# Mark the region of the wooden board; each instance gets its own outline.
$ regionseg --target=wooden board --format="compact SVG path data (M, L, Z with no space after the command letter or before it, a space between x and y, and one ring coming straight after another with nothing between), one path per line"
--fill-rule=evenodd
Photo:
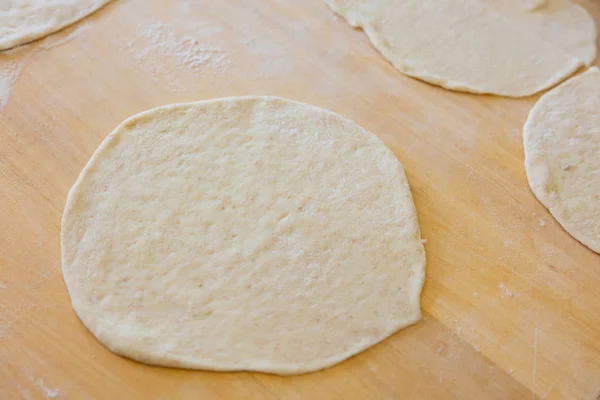
M0 116L0 399L229 399L600 399L600 257L567 235L529 191L523 166L522 126L537 96L521 100L453 93L401 75L377 54L363 33L334 17L321 0L285 1L220 0L117 0L80 24L26 48L0 56L0 68L23 67ZM354 120L382 138L404 164L414 194L427 251L427 280L422 299L425 319L371 349L329 370L296 377L281 377L255 373L211 373L144 366L110 353L83 327L72 310L60 270L59 230L66 194L97 145L123 119L141 110L168 103L246 94L273 94L328 108ZM582 1L600 26L600 2Z

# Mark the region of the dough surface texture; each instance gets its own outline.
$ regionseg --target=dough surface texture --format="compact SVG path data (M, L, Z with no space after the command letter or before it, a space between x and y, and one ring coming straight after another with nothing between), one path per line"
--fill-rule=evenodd
M570 235L594 251L600 254L600 69L593 67L581 75L574 77L542 96L530 113L524 128L525 167L530 187L536 196Z
M61 231L63 273L75 312L99 341L118 354L149 364L213 370L249 370L283 374L303 373L331 366L369 347L420 319L420 295L424 281L425 257L416 212L404 170L395 156L376 136L337 114L308 105L274 97L240 97L165 106L130 117L104 140L81 173L68 195Z
M46 36L78 21L97 10L112 0L0 0L0 50L4 50L24 44Z
M526 1L510 0L325 0L332 10L342 16L354 27L362 27L377 50L400 71L408 75L451 90L519 97L531 95L557 84L594 59L596 50L596 28L592 18L581 6L562 0L550 0L532 8Z
M532 0L528 1L520 0L483 0L484 4L495 10L506 17L521 29L535 34L549 43L553 44L570 54L582 60L586 66L590 66L596 57L597 48L596 43L597 34L594 20L586 10L579 5L567 0Z

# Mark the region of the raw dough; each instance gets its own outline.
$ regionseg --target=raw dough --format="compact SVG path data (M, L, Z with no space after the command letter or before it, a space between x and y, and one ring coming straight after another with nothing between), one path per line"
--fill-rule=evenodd
M488 93L516 97L531 95L559 83L592 59L595 53L595 27L592 18L579 6L563 1L551 0L552 5L542 5L531 12L523 1L521 9L510 0L509 4L501 5L500 0L325 0L330 7L345 18L353 27L363 27L373 44L397 69L406 74L449 89L478 93ZM556 39L555 26L561 26L559 35L565 35L556 43L551 43Z
M51 34L87 16L112 0L0 0L0 50L4 50L27 43Z
M62 226L63 272L75 311L94 335L112 351L146 363L216 370L252 370L283 374L301 373L321 369L346 359L420 319L420 294L424 279L425 255L415 210L403 168L391 151L374 135L334 113L308 105L271 97L244 97L165 106L129 118L99 146L68 195Z
M582 60L588 67L596 57L596 28L594 20L584 8L567 0L530 0L529 4L521 0L484 0L484 3L503 15L509 18L511 22L518 25L520 29L528 30L550 43L554 44L570 54Z
M542 204L547 207L560 224L575 238L595 252L600 252L600 71L594 66L586 72L571 79L544 95L532 109L524 129L525 166L529 183L533 191Z

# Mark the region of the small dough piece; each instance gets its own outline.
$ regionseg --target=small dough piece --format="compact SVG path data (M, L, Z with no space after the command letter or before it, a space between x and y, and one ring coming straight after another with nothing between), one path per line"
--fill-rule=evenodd
M530 187L542 204L549 209L551 213L569 234L594 251L600 253L600 70L594 66L584 73L569 80L542 96L530 113L524 128L525 167Z
M583 7L568 0L535 0L528 3L523 0L484 0L485 4L507 17L521 29L530 31L550 43L554 44L570 54L579 58L589 67L596 57L596 42L597 34L594 19Z
M562 81L584 65L584 61L525 28L527 19L514 21L498 12L481 0L325 0L334 11L344 17L352 26L363 28L376 48L400 71L411 76L448 89L478 93L488 93L514 97L527 96L548 88Z
M97 10L112 0L0 0L0 50L4 50L24 44L46 36L78 21Z
M250 370L284 374L303 373L331 366L369 347L420 319L420 295L424 280L425 255L415 210L405 172L395 156L377 137L337 114L312 106L274 97L242 97L164 106L131 117L105 139L82 172L68 196L61 231L63 273L75 311L92 333L112 351L142 362L161 365L214 370Z

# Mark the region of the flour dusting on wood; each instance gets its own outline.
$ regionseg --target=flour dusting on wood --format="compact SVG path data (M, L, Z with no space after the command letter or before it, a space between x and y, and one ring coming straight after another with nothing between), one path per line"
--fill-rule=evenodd
M137 30L137 36L131 41L124 44L126 50L133 54L141 69L149 73L154 81L166 81L171 88L179 91L188 89L189 85L185 85L179 77L180 73L176 70L181 67L191 73L196 73L208 71L220 74L226 73L231 63L226 52L219 48L206 44L194 35L178 35L175 31L174 26L159 22L148 22L140 25Z
M24 66L36 52L50 50L69 42L83 34L88 28L87 23L81 23L67 34L56 33L39 40L29 43L4 51L0 55L0 111L8 102L12 87L16 82ZM3 57L20 57L17 59L8 59Z
M46 397L50 399L54 399L58 398L60 394L60 390L57 388L51 388L46 385L43 380L44 379L38 379L36 382L36 386L44 393Z
M174 58L180 65L188 67L192 71L196 72L206 67L221 72L225 72L230 65L225 52L210 46L201 43L197 38L187 35L179 37L167 26L161 23L153 23L145 26L142 34L148 45L138 53L138 57L144 61L151 59L158 55L170 58Z
M513 297L514 294L512 290L507 287L504 283L500 283L497 287L500 289L502 298L507 297Z
M23 66L22 62L11 60L12 61L2 62L0 60L0 110L8 103L9 97L13 86L17 80Z

